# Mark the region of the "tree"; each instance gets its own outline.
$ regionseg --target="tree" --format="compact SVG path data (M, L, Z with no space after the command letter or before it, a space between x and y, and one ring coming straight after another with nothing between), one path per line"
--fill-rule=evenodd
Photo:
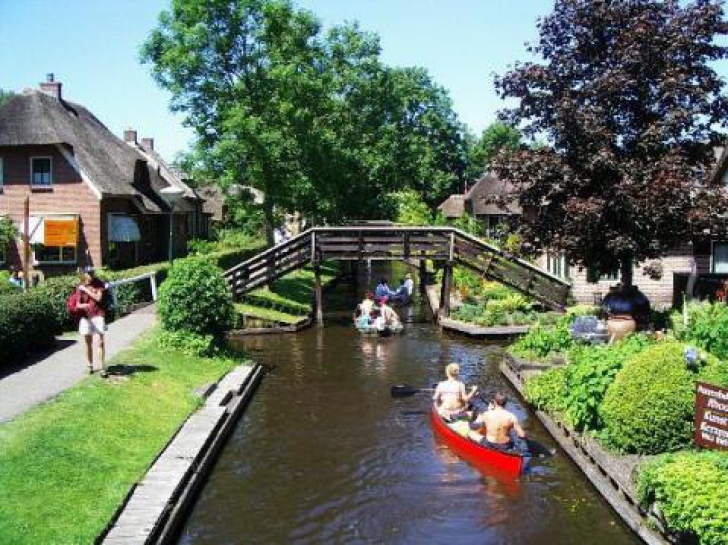
M1 107L11 98L15 95L15 93L11 91L5 91L1 89L0 90L0 107Z
M518 129L501 121L496 121L484 129L479 139L473 138L468 150L468 168L466 180L471 181L480 177L488 168L491 162L500 149L516 150L521 142L521 135Z
M318 20L309 12L295 9L289 0L173 0L169 11L161 13L159 24L142 48L142 60L151 64L155 79L172 93L172 109L185 113L186 123L196 131L194 160L203 178L220 180L221 185L241 184L261 190L265 195L264 211L270 243L277 214L298 212L313 221L340 222L351 218L392 216L395 207L384 200L389 193L411 187L419 189L432 203L461 178L464 162L461 129L446 93L420 69L392 69L381 64L379 39L351 24L336 27L323 36Z
M722 82L709 63L727 57L727 48L716 43L716 38L727 33L720 1L700 0L688 4L674 0L556 0L554 12L539 22L539 41L529 49L544 61L523 63L495 81L502 98L519 98L519 106L502 114L505 122L522 127L526 135L547 137L549 147L502 153L496 161L497 173L518 186L522 207L534 210L531 220L524 223L523 234L534 248L565 251L573 262L604 272L621 269L623 284L631 284L632 262L660 256L679 243L689 239L716 215L705 212L708 203L726 203L719 188L707 177L713 165L713 148L724 138L716 129L726 124L728 104L721 94Z

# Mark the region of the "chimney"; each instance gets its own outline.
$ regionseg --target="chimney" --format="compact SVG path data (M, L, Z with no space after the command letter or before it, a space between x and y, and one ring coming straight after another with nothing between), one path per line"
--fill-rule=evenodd
M131 144L136 144L137 142L137 131L133 129L129 128L130 129L125 130L123 135L124 139L125 142Z
M46 77L46 81L40 83L40 90L44 93L53 97L61 101L62 95L62 86L61 82L56 82L53 73L48 73Z
M154 138L142 138L141 143L142 146L145 150L149 151L153 151L154 149Z

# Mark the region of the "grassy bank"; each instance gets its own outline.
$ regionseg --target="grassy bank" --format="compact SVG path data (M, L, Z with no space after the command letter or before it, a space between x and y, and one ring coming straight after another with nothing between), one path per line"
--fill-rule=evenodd
M236 309L239 314L260 319L287 324L294 324L306 318L312 311L315 276L313 270L308 267L288 274L276 281L271 289L257 289L246 295L243 302L236 304ZM321 269L321 279L323 286L330 284L337 276L339 269L338 264L330 262L322 265Z
M109 362L121 374L107 380L91 377L52 401L33 410L10 423L0 426L0 543L91 543L103 529L132 485L142 477L146 469L179 426L203 401L192 392L199 386L215 381L242 361L228 358L197 358L157 346L158 332L153 331Z

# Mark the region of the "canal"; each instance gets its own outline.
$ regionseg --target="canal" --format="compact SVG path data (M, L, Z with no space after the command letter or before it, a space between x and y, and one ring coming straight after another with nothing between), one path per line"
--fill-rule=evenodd
M434 439L427 417L428 396L392 400L388 388L397 382L425 387L441 379L446 363L459 362L465 382L477 385L486 396L502 389L511 395L510 408L519 415L529 433L551 448L556 446L531 412L525 409L497 370L504 348L442 333L428 319L427 310L420 300L403 313L407 323L404 335L389 338L365 337L355 331L348 319L359 294L352 286L342 284L326 296L326 328L312 328L295 335L260 336L241 341L240 346L270 370L220 457L180 537L181 544L294 543L350 543L607 544L640 543L563 453L535 463L531 474L511 479L472 468ZM360 279L362 287L372 280Z

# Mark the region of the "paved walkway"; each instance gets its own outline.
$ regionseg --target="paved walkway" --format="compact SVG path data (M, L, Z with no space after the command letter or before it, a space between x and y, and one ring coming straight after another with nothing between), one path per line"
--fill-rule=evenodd
M42 359L12 374L0 379L0 423L10 420L36 405L54 397L87 377L85 358L85 346L83 342L74 342L71 346L61 349ZM107 363L116 354L126 348L142 334L154 325L156 317L155 312L157 306L151 305L124 317L110 324L106 339L106 355Z

